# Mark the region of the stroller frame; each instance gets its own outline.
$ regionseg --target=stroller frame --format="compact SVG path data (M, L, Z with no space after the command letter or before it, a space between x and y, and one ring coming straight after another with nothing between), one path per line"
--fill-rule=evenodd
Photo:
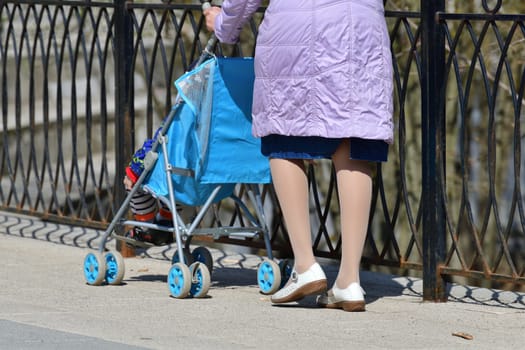
M221 184L217 185L200 208L191 223L186 224L177 209L177 202L171 179L172 174L191 177L196 175L192 169L181 168L170 164L167 145L169 140L166 134L175 117L179 104L185 103L178 93L174 106L166 118L161 129L150 150L144 158L144 169L131 189L104 233L97 253L88 253L84 261L84 276L89 285L114 284L120 284L124 276L124 260L119 252L111 252L105 247L111 237L136 246L147 248L156 246L148 242L142 242L117 234L115 230L117 226L129 225L169 232L173 234L177 249L172 259L172 265L168 274L168 286L171 296L182 299L189 295L197 298L206 296L211 282L211 272L213 265L211 254L205 247L197 247L198 253L193 255L195 262L190 262L189 245L193 236L211 236L215 239L225 236L239 238L263 237L267 256L259 266L257 274L258 285L263 294L272 294L284 284L284 276L292 270L285 259L279 265L273 261L273 257L269 229L267 225L258 184L244 184L255 211L254 216L243 201L233 193L229 196L251 223L252 227L224 227L198 228L221 189ZM128 212L132 197L140 189L159 158L158 150L161 146L168 191L168 198L150 193L157 199L170 208L172 215L172 226L165 226L133 220L124 219ZM213 34L195 65L197 67L208 59L214 57L212 52L217 40Z

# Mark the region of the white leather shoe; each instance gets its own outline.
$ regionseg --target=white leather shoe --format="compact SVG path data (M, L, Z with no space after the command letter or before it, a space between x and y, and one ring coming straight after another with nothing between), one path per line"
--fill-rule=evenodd
M323 295L318 296L317 301L318 306L328 308L333 308L342 309L345 311L353 312L360 311L365 311L365 300L364 295L366 294L359 284L355 282L350 284L347 288L343 289L338 288L335 282L333 288Z
M303 273L299 274L293 269L289 280L284 287L271 296L271 301L274 303L286 303L300 300L306 296L326 291L327 287L327 280L324 272L318 263L314 263L308 270Z

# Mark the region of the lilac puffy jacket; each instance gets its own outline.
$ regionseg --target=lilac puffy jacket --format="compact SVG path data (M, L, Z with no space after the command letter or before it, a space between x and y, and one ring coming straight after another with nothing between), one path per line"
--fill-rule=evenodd
M393 96L392 65L389 37L384 16L383 0L271 0L258 33L255 56L255 77L253 111L253 134L258 137L273 134L302 136L345 137L358 137L368 139L384 140L391 144L393 140ZM261 4L261 0L224 0L222 13L216 18L215 27L216 35L221 42L232 43L237 41L240 30Z

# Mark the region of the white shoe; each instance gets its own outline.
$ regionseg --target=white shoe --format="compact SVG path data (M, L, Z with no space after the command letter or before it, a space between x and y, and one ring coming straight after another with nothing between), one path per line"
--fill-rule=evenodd
M365 311L365 300L364 295L366 294L359 283L355 282L350 284L347 288L343 289L338 288L335 282L333 288L323 295L318 296L317 301L318 306L328 308L336 308L351 312L360 311Z
M284 303L297 301L309 295L324 292L327 288L327 281L326 276L320 265L318 263L314 263L308 270L303 273L299 274L293 269L289 280L284 287L271 296L271 301L274 303Z

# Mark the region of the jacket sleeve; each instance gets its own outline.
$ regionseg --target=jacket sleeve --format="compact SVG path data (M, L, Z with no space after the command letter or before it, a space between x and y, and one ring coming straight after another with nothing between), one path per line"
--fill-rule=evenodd
M215 33L219 41L223 43L232 44L236 43L238 40L240 32L242 28L256 11L261 4L262 0L224 0L222 6L222 10L215 20Z

